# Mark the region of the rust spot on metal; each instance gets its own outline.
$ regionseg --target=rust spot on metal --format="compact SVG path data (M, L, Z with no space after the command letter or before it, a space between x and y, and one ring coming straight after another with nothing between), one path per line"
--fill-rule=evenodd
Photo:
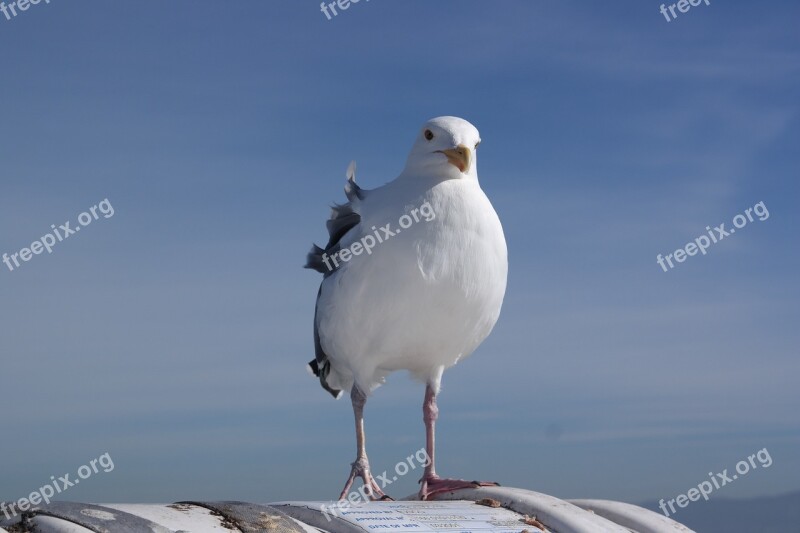
M546 530L546 526L538 520L535 516L531 517L526 514L521 520L524 524L529 525L535 527L540 530L544 531Z
M484 498L475 502L476 504L495 508L501 507L501 502L497 500L490 498Z
M178 503L174 504L171 504L166 507L172 508L179 511L185 512L190 510L195 507L194 506L187 504L183 504Z

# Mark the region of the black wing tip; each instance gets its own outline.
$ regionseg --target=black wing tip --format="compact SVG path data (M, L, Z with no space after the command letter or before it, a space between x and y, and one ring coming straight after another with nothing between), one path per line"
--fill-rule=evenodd
M342 390L334 389L327 384L326 379L330 369L329 368L330 363L327 361L324 362L321 368L316 358L308 363L307 368L313 375L319 377L321 386L336 399L338 399L342 396L343 392Z
M328 270L324 265L322 258L326 252L320 247L314 244L306 256L306 262L303 268L311 269L324 274L328 272Z

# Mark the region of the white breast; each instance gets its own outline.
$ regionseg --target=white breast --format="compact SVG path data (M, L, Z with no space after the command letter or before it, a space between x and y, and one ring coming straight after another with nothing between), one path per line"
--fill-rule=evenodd
M489 334L499 315L505 291L507 274L507 250L501 224L489 201L475 180L447 180L420 194L408 187L385 187L371 192L370 203L363 206L360 231L349 234L341 243L346 246L368 234L388 223L396 230L401 215L428 202L436 216L428 223L423 219L375 246L371 254L354 257L323 283L318 310L318 323L322 346L333 364L328 383L335 387L349 389L354 378L364 390L373 390L389 372L406 369L421 380L437 385L442 371L471 353ZM407 209L397 210L404 203Z

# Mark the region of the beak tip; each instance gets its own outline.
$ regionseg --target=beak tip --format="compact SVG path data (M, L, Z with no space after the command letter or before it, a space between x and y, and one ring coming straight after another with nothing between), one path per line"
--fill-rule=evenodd
M463 144L460 144L453 148L441 151L446 156L449 163L458 168L460 172L465 173L468 171L471 165L471 150Z

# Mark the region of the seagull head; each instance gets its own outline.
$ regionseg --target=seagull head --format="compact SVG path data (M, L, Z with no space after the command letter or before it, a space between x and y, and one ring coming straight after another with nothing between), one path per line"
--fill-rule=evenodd
M469 122L461 118L449 116L444 116L429 120L421 128L409 155L404 173L419 174L431 174L442 175L448 178L460 178L471 177L477 179L476 156L476 151L480 141L480 135L477 129Z

